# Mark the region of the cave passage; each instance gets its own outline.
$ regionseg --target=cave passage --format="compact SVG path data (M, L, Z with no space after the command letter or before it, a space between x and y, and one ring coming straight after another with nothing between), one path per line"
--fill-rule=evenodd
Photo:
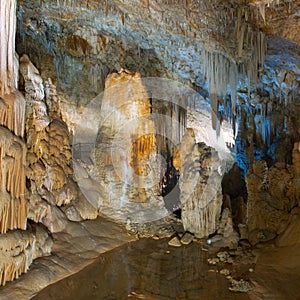
M172 162L173 158L171 158L168 162L166 172L162 179L162 196L163 196L166 209L171 212L179 212L181 208L180 197L180 190L178 184L179 177L179 173L173 165Z

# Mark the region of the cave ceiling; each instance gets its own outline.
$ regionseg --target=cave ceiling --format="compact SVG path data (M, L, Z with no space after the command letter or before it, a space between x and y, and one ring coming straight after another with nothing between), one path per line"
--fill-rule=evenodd
M124 1L110 0L97 1L79 0L32 1L18 1L18 34L17 49L20 54L29 52L37 65L48 74L55 72L61 87L67 89L75 85L71 77L81 72L82 81L92 81L90 77L95 77L101 83L89 84L89 89L96 93L103 88L104 78L112 71L118 71L121 67L140 71L143 76L165 76L187 81L200 86L204 79L201 71L201 50L204 49L210 52L219 53L233 62L245 66L246 72L254 64L263 65L266 42L265 35L288 39L296 46L300 44L299 21L299 12L300 2L287 0L281 1L225 0L227 1L165 0Z

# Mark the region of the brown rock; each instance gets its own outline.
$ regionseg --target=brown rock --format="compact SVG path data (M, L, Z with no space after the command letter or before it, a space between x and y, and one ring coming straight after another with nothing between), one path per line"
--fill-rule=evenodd
M169 246L176 247L181 247L182 245L178 237L176 236L172 238L168 243Z
M193 241L194 237L191 233L187 232L185 232L183 236L180 240L180 242L184 245L188 245Z
M252 242L255 243L260 239L265 241L272 238L281 231L281 224L288 219L289 210L295 205L296 201L294 192L295 188L294 174L292 169L284 164L277 164L268 169L264 161L255 161L253 167L254 168L247 173L246 179L248 195L247 209L248 211L248 221L247 223Z

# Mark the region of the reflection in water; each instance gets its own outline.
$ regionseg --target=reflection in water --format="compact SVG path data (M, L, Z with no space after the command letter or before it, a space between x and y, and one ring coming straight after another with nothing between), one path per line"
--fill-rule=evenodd
M207 264L207 253L202 251L200 244L194 243L188 246L177 248L168 247L166 239L157 241L149 239L143 239L113 250L100 256L97 261L80 272L69 277L45 289L33 299L38 300L56 299L75 300L103 299L107 300L138 299L196 299L219 300L226 299L230 300L235 299L241 300L250 298L245 294L228 292L228 281L222 276L215 272L209 271L210 267Z

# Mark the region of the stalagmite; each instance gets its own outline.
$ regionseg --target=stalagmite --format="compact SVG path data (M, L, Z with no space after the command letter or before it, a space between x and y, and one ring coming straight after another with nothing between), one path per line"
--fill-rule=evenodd
M179 186L181 195L180 199L182 207L182 220L185 230L192 232L198 237L204 237L216 231L220 215L222 202L221 187L221 177L218 172L219 162L217 153L214 149L204 145L195 143L195 136L193 130L188 128L179 146L175 148L173 162L174 167L180 171Z
M49 79L45 82L45 92L47 109L48 109L50 116L53 119L59 117L60 117L61 112L60 109L60 99L57 95L56 87L52 82L51 78L47 78Z
M112 210L114 211L113 218L125 221L128 216L133 220L144 222L149 218L158 218L167 213L163 200L159 195L160 171L163 167L157 159L161 144L157 142L156 133L159 129L158 136L162 134L166 126L164 118L159 115L158 120L151 118L151 110L156 108L150 100L146 89L139 73L133 74L126 70L110 75L107 79L101 107L100 117L102 121L99 129L93 158L96 164L98 173L97 178L101 196L95 200L96 204L104 214Z

